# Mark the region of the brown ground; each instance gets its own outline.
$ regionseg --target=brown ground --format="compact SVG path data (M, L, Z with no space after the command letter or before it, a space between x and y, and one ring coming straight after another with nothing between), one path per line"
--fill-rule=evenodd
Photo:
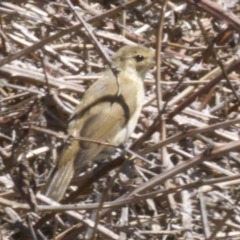
M240 65L238 41L240 29L239 12L240 8L239 1L182 0L184 1L137 0L113 1L61 0L55 1L20 0L16 1L0 1L0 239L88 239L147 239L181 239L240 239L239 195L240 169L240 140L239 136L240 118L239 110L240 100ZM61 205L56 205L39 193L40 186L44 184L50 171L56 163L63 142L71 139L66 133L67 119L85 91L97 77L107 62L103 53L110 55L121 46L138 43L157 49L156 66L145 79L146 93L145 104L136 130L126 146L119 148L126 158L120 157L100 166L95 165L85 169L85 177L76 177L69 188Z

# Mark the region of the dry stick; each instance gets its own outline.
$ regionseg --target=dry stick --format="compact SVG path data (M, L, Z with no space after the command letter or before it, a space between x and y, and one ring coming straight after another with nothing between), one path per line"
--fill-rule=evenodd
M115 145L108 142L99 141L91 139L92 138L82 137L73 137L70 135L59 133L52 130L47 129L36 126L31 126L31 129L40 132L45 133L49 135L53 136L59 139L63 139L65 140L71 138L73 139L71 140L76 140L88 142L93 143L95 143L108 146L114 147L116 148L120 146L116 145ZM29 129L30 127L28 126L26 127L22 127L25 129Z
M94 220L94 224L93 228L88 227L85 232L84 237L85 239L90 240L94 240L96 237L97 226L96 222L99 222L98 216L96 215L99 215L99 211L100 207L99 208L94 210L89 214L91 216L89 217L93 222ZM103 197L103 195L104 193L97 192L99 193L95 193L94 200L93 200L95 203L99 203L99 207L102 203L100 202Z
M49 98L50 94L50 91L49 80L45 65L45 60L44 56L43 51L40 52L41 62L42 66L46 82L47 90L47 95Z
M182 204L181 208L182 222L182 229L186 231L183 231L183 239L194 239L193 236L193 218L192 213L193 213L191 196L189 190L183 190L181 193ZM178 184L183 185L184 185L184 182L182 178L179 178L177 181Z
M4 65L5 64L9 63L14 60L20 58L25 55L36 50L41 48L45 45L66 35L75 31L76 32L80 31L82 26L82 22L78 24L63 30L34 44L33 45L22 50L15 54L12 54L5 58L1 60L0 61L0 67ZM120 9L124 8L128 8L132 7L141 3L141 1L137 0L132 0L120 6L110 10L100 15L96 16L93 17L86 21L89 23L93 23L101 20L106 18L107 17L111 17L115 15L119 12Z
M94 43L97 48L104 59L106 60L109 67L113 73L116 79L117 84L118 88L118 92L117 95L120 95L121 93L120 85L118 77L118 70L111 62L111 60L108 54L103 50L103 46L101 44L97 39L93 33L92 31L87 24L83 19L80 14L76 11L74 7L70 1L71 0L67 0L67 2L70 7L73 12L74 10L74 12L78 19L82 24L91 38L91 39Z
M0 8L0 13L3 14L3 13L8 15L6 16L16 17L20 17L24 19L31 20L35 22L42 22L40 23L45 24L52 27L53 25L52 23L45 20L40 17L34 16L27 15L24 11L20 12L22 11L13 10L5 8L0 7L2 8ZM1 0L0 3L2 6L6 7L5 5L1 4L2 2Z
M216 17L229 23L233 28L239 32L240 32L240 21L238 17L232 13L228 11L228 12L224 11L220 6L216 4L206 0L201 0L197 1L193 0L188 0L186 1L195 6L196 6ZM15 54L10 55L0 61L0 66L1 66L12 61L21 57L31 52L43 47L44 45L49 43L61 37L74 31L78 32L82 26L82 24L80 23L55 34L40 41L33 45L22 50ZM132 0L120 6L110 10L100 15L95 16L86 21L89 23L93 23L101 20L107 17L111 17L117 14L119 10L120 9L124 8L128 8L141 4L141 1L137 0Z
M77 239L77 237L76 236L80 234L81 234L79 230L79 227L83 228L82 227L82 223L77 223L79 224L74 225L71 227L67 229L63 232L59 234L57 238L53 240L62 240L73 239Z
M222 14L223 11L225 13L224 9L221 9L218 5L205 0L201 1L197 1L197 4L195 1L191 0L187 1L195 6L197 6L208 12L212 15L221 19L226 20L229 24L233 25L233 26L236 30L240 31L240 22L238 18L234 14L230 13L225 15L226 14ZM239 100L237 101L240 102L239 98L231 84L228 78L225 70L222 63L219 61L217 61L224 74L224 76L227 80L229 85L233 92L235 97ZM176 91L176 90L182 82L183 80L183 78L182 78L172 92L172 93ZM197 58L187 71L188 72L194 63L198 61L199 59ZM209 46L211 45L207 38L206 42L207 41ZM166 101L164 108L162 109L165 109L167 105L167 103ZM215 60L216 58L216 53L215 55Z
M40 84L42 85L46 83L46 81L43 73L36 71L25 69L21 67L12 65L9 65L11 64L0 67L0 71L1 75L7 78L16 78L20 81L28 82L36 84ZM69 90L74 92L81 93L83 92L78 84L72 83L54 78L56 77L49 76L48 79L48 83L50 86L55 88ZM0 83L0 87L1 86L5 85ZM34 78L33 76L34 73Z
M36 89L32 88L25 87L13 84L2 82L0 82L0 87L5 87L14 89L21 90L25 92L33 93L37 95L44 96L44 93Z
M96 216L95 223L93 230L92 238L90 238L94 240L94 237L96 233L97 229L97 227L101 218L101 210L103 206L104 202L108 195L108 190L112 189L112 187L114 183L115 180L121 171L123 167L124 164L122 164L115 173L113 177L110 180L107 185L104 189L102 193L102 195L100 201L99 206L97 210Z
M152 125L148 128L147 132L146 132L137 140L133 143L131 149L133 150L138 149L140 145L141 145L143 141L149 137L155 132L157 127L161 124L161 117L167 107L167 106L170 101L170 99L168 99L165 103L163 107L158 115L155 119ZM200 58L196 58L191 64L185 72L185 75L184 74L175 86L169 93L170 96L173 95L180 86L184 80L184 78L185 76L191 69L194 65L196 63L200 60ZM171 119L172 117L171 118L168 114L168 118ZM186 107L185 105L184 109ZM188 99L185 101L186 102Z
M222 72L221 72L212 80L200 89L195 93L192 94L188 99L177 106L173 111L169 113L168 117L171 119L172 118L177 114L182 111L185 107L189 106L196 98L207 92L214 86L221 81L221 80L224 76ZM227 74L235 69L239 68L240 60L240 58L237 58L239 59L233 61L230 65L225 68L226 72Z
M139 194L140 194L153 188L154 186L163 184L165 181L177 175L178 174L183 172L202 163L203 161L207 161L216 157L221 156L229 152L230 151L238 150L240 147L240 140L238 141L231 142L221 147L219 147L213 150L210 155L201 154L191 159L189 159L171 169L166 171L161 174L154 177L147 182L141 185L134 190L126 196L123 196L114 201L118 201L123 199L134 198L140 199L139 198ZM108 214L111 209L108 209L102 212L102 216ZM81 229L81 224L76 227L79 228L75 231L78 233Z
M177 141L188 136L191 136L201 132L202 133L210 131L212 131L215 129L222 127L227 127L240 122L240 119L236 119L229 121L215 124L207 127L194 129L186 132L185 133L181 133L171 137L160 143L147 149L147 151L145 150L142 151L141 154L146 154L146 153L154 151L161 147L173 142Z
M148 190L153 187L161 184L168 179L172 178L178 174L183 172L193 167L198 165L204 161L208 161L209 160L225 154L229 152L230 151L239 150L240 144L240 140L238 141L233 141L220 147L218 147L212 151L209 155L203 154L198 155L192 158L187 160L171 169L170 169L155 177L154 177L147 182L141 185L131 192L128 196L129 197L136 196L136 195Z
M201 214L201 218L204 232L205 238L208 239L208 237L209 237L211 233L210 231L210 227L209 227L210 225L208 219L206 208L206 203L205 205L204 197L202 192L198 192L199 198L199 206Z
M91 39L94 43L97 48L102 56L107 62L110 68L111 66L111 60L108 54L107 55L105 51L103 51L103 47L99 41L97 39L93 33L93 32L89 27L86 22L76 10L74 6L72 4L70 0L66 0L69 6L76 16L86 30L89 35Z
M198 156L196 156L193 160L189 160L186 162L177 166L173 169L171 169L168 171L156 177L155 177L132 192L132 193L128 195L127 200L129 197L133 197L135 196L141 192L146 190L150 187L152 187L156 185L156 184L160 184L170 178L183 171L187 170L187 169L199 164L203 161L208 160L221 155L231 150L232 151L239 148L240 142L240 141L236 141L238 142L233 142L228 144L223 147L218 148L213 151L211 155L207 156L202 155ZM150 195L146 195L149 197L157 197L157 194L154 194L154 196ZM124 197L123 197L115 201L119 201L120 199L124 199ZM138 196L138 198L136 199L138 199L142 196Z
M140 154L143 155L149 153L149 152L153 152L162 147L174 142L176 142L184 138L185 138L196 135L196 134L201 133L207 133L214 130L218 128L223 128L228 127L232 125L240 122L240 118L237 118L237 119L226 121L204 127L193 129L189 130L185 132L181 132L177 134L172 136L161 142L147 148L147 149L140 151L139 155Z
M233 94L236 98L239 104L240 104L240 100L238 95L237 94L230 81L225 70L225 68L222 62L219 58L217 54L215 49L214 48L214 41L211 43L207 35L206 31L203 26L201 21L200 20L199 14L196 11L194 7L193 10L194 13L197 17L197 21L200 28L202 32L206 42L207 42L210 48L209 50L208 47L206 51L209 51L211 48L211 53L215 61L219 66L222 71L223 75L227 82L229 86L233 93Z
M123 25L118 22L113 20L108 20L111 21L116 25L116 26L120 28L124 28L125 30L125 36L126 38L136 42L141 43L147 42L148 41L144 38L140 36L138 36L131 32L126 29ZM91 8L87 3L82 0L79 0L79 5L91 15L97 16L95 15L101 15L102 13L102 11L94 9ZM144 11L146 11L145 9Z
M20 178L18 182L14 181L14 183L15 187L19 190L24 199L28 202L31 207L32 211L37 209L37 205L35 196L32 189L30 182L31 181L29 177L33 174L33 170L32 169L28 163L26 157L29 147L30 137L32 133L31 124L34 120L35 114L38 114L37 113L30 115L30 111L32 114L32 109L38 104L39 100L36 96L36 98L30 106L26 114L29 118L30 126L27 133L22 133L16 143L17 148L19 149L22 155L21 161L19 162L16 155L14 154L14 150L12 150L13 156L11 160L12 165L13 164L17 164L18 166L18 174L20 175L19 179ZM23 140L26 143L22 145L27 147L21 149L21 145L20 145ZM30 189L26 193L24 190L26 187ZM6 172L8 168L11 168L11 165L5 167Z
M197 0L199 1L193 0L185 0L189 3L197 7L215 17L228 23L234 29L239 32L240 32L240 20L238 16L229 11L224 10L220 5L214 2L207 0Z
M157 49L156 56L157 71L156 74L156 91L157 101L158 113L160 116L159 120L160 122L159 127L160 127L159 131L161 132L161 139L163 142L166 138L166 119L163 119L163 116L161 115L160 114L162 106L161 106L163 101L162 99L161 78L161 50L162 46L163 30L164 18L167 6L168 0L165 0L163 5L161 11L158 22L157 46L156 49ZM174 166L173 165L168 156L167 150L166 147L162 147L161 150L162 162L164 166L168 169L169 169ZM169 205L171 206L172 210L174 210L176 205L175 202L173 195L172 194L168 196ZM165 188L168 189L169 187L169 181L165 181Z
M31 234L31 238L34 240L37 240L38 239L36 235L36 233L33 228L32 224L33 222L31 218L31 215L27 215L27 222L29 230Z
M161 123L161 117L163 113L164 113L166 108L169 101L166 101L162 109L157 116L152 124L145 133L132 144L131 149L134 150L139 149L140 145L142 144L144 140L150 137L156 130ZM178 82L174 88L170 93L172 95L179 87L182 83L184 79L184 77L182 77L179 82ZM190 70L193 65L193 64L187 69L186 73Z
M31 230L26 225L24 221L19 215L18 213L14 211L11 207L7 207L3 209L2 208L2 212L4 211L7 216L6 220L10 225L12 228L17 229L23 234L23 236L27 238L28 239L36 239L34 238L33 238Z
M200 180L186 185L180 186L165 190L159 190L151 192L146 194L142 194L135 197L123 199L118 199L114 201L104 203L102 208L108 209L106 208L116 209L126 205L127 204L132 204L137 203L140 201L144 201L149 198L159 198L168 194L176 193L180 192L184 190L190 190L195 188L199 188L205 186L212 186L213 189L215 185L218 186L217 184L229 182L240 179L240 175L238 174L233 176L221 177L215 179L205 180ZM93 210L99 207L99 203L94 203L92 204L79 204L81 205L72 204L56 206L38 205L38 211L47 212L51 211L58 212L62 212L70 210ZM25 210L30 210L29 204L24 204L13 201L0 197L0 206L11 207L14 209Z
M212 15L219 19L224 20L234 28L232 29L238 30L236 31L240 32L240 21L238 17L231 12L227 11L226 11L217 4L214 3L207 0L197 0L199 1L191 0L187 0L187 2L191 4ZM132 149L136 149L137 148L142 144L143 140L147 138L152 135L156 128L159 124L159 120L160 114L155 120L153 124L149 127L147 132L133 144ZM184 103L185 102L182 102L181 107L174 109L177 111L174 111L167 117L171 118L175 116L175 113L176 115L179 109L180 111L185 108ZM205 93L203 92L209 90L209 89L208 85L206 88L200 89L200 94ZM191 102L193 102L198 95L196 92L195 96L192 95L193 98ZM211 87L218 83L218 81L215 82L217 83L213 83ZM231 71L231 67L228 71L226 68L226 72ZM236 63L232 65L235 65L236 67ZM221 77L222 79L222 75L221 73ZM165 108L164 106L163 111ZM235 68L234 66L233 69Z
M214 231L213 232L207 240L211 240L215 239L215 238L217 234L222 228L228 219L230 218L234 211L234 208L229 210L228 211L224 217L220 222L221 223L218 223ZM234 206L238 206L240 199L240 193L235 201L235 205L234 203L233 208Z
M68 197L67 198L62 200L61 203L64 204L65 204L73 200L82 193L86 191L88 188L89 184L93 184L92 183L108 173L110 171L122 165L124 161L125 160L121 157L119 157L113 161L110 161L107 166L96 173L97 172L92 172L92 174L83 181L79 182L78 180L78 189L74 192ZM51 213L49 214L47 214L40 219L38 221L35 225L34 228L36 229L40 228L43 224L45 224L47 220L48 220L55 215Z
M196 98L207 92L214 86L218 83L220 82L223 77L223 73L221 71L217 76L201 88L196 92L194 93L183 102L178 105L173 111L169 113L168 118L171 119L180 112L186 107L190 105L191 103L195 101ZM161 115L159 115L155 118L154 122L142 136L136 141L134 143L131 148L133 150L137 149L142 143L143 141L149 137L156 131L156 127L160 125L160 120L159 120ZM230 65L226 67L226 73L228 73L236 69L238 69L240 62L240 58L236 59L238 60L233 60ZM164 110L167 103L166 101L164 108L163 106L162 113ZM179 84L180 83L176 84L179 85Z
M86 217L82 214L72 211L67 211L67 214L72 217L79 221L86 226L91 227L95 226L94 225L94 222L90 219ZM114 239L118 240L119 238L119 236L111 230L108 229L108 228L101 224L100 223L97 227L99 231L100 232L108 238L106 239ZM57 205L59 206L60 204L48 198L47 198L43 195L39 194L37 198L45 203L50 204ZM61 233L59 237L58 235L55 239L61 239Z
M161 13L159 17L158 24L158 31L156 43L156 64L157 68L156 73L156 90L157 102L158 112L160 115L161 107L162 98L161 85L161 60L162 62L161 55L162 44L163 32L163 28L164 18L168 0L165 0L161 10Z
M105 209L111 208L111 210L119 208L128 204L132 204L137 203L140 201L144 201L150 198L159 198L166 195L174 193L175 194L182 191L186 190L190 190L196 188L200 188L204 186L212 186L213 189L215 185L218 186L217 184L229 182L240 179L240 175L238 173L237 175L215 178L217 179L201 180L201 179L195 182L172 188L165 190L157 190L149 193L138 195L134 197L122 199L118 199L114 201L108 202L104 202L102 207ZM82 210L94 210L99 208L99 203L93 203L91 204L66 204L58 206L38 205L37 208L38 211L47 212L51 211L58 212L62 212L70 210L75 210L73 211ZM20 203L3 198L5 197L0 197L0 206L8 207L12 207L13 209L26 210L30 210L30 204ZM92 183L91 179L90 180Z

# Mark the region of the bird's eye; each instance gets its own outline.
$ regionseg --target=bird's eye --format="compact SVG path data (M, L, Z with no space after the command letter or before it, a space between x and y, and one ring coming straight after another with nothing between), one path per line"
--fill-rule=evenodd
M140 62L144 60L144 56L141 55L137 55L134 57L137 62Z

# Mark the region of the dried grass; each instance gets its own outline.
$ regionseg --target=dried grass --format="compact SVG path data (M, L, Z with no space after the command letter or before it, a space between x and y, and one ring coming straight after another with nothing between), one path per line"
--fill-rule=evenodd
M239 104L240 62L238 48L238 33L240 29L239 11L240 6L238 1L187 0L183 1L97 1L71 0L46 1L22 0L22 1L0 1L0 144L0 239L152 239L240 239L239 196L240 168L240 144L239 131L240 123ZM63 142L69 140L66 131L67 119L85 91L98 76L103 69L110 55L123 45L138 43L157 49L156 66L145 80L146 94L145 104L136 130L126 146L121 149L127 157L118 157L106 164L85 169L85 174L74 178L61 204L54 202L42 195L39 191L57 160Z

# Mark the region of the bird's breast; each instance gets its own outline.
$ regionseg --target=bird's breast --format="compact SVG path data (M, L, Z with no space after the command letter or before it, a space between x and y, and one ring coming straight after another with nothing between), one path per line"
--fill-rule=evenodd
M132 92L131 95L124 97L131 97L131 101L135 102L133 103L135 104L129 104L131 115L128 121L124 127L118 132L113 140L114 143L117 144L117 145L122 143L128 139L132 133L133 133L138 121L142 108L145 94L144 93L144 89L143 82L141 81L137 82L136 81L135 91ZM132 108L133 105L134 107L134 109L130 109ZM128 103L128 101L125 102Z

